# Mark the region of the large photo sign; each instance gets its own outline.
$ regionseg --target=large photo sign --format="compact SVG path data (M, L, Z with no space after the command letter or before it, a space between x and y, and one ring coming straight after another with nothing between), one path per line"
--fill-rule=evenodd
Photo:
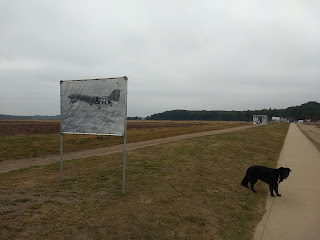
M61 81L60 83L61 119L61 133L72 134L83 134L106 135L124 136L126 130L125 129L127 105L127 77L121 77L119 78L109 78L97 79L79 80Z
M267 125L268 123L268 116L266 115L253 115L253 124L258 125Z

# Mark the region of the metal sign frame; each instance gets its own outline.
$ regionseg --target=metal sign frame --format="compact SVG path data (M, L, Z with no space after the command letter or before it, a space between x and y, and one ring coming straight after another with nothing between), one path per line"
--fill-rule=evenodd
M122 77L116 78L108 78L92 79L74 80L60 81L60 181L64 180L63 179L63 135L66 134L77 134L98 135L103 135L118 136L122 136L124 139L123 160L122 182L122 194L126 193L125 192L125 181L126 159L126 149L127 127L127 83L128 78L126 76ZM123 119L124 118L123 124L124 124L123 134L107 133L91 133L71 132L63 132L62 129L63 125L62 124L63 117L62 106L62 84L63 82L72 81L81 81L102 80L109 80L120 79L118 78L123 78L125 81L124 103L124 109L125 107Z

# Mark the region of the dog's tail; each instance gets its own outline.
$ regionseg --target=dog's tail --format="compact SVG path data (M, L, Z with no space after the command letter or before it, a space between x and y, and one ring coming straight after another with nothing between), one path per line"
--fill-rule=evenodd
M249 180L247 174L246 174L241 183L241 185L246 186L244 187L248 187L248 184Z

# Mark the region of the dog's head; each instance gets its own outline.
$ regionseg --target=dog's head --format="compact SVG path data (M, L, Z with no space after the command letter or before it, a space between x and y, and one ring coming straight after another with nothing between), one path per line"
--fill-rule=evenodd
M288 178L289 174L290 174L291 170L290 168L285 168L281 167L277 169L280 177L280 181L282 181L287 178Z

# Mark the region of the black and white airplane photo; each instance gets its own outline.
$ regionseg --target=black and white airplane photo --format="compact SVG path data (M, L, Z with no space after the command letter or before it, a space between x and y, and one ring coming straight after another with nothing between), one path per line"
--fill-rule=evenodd
M89 95L78 93L72 93L68 96L70 99L72 104L78 101L83 101L89 104L90 106L94 104L94 105L98 105L98 109L102 108L101 107L101 105L108 105L112 106L113 102L119 102L120 98L120 90L118 89L114 89L109 96L99 96Z

